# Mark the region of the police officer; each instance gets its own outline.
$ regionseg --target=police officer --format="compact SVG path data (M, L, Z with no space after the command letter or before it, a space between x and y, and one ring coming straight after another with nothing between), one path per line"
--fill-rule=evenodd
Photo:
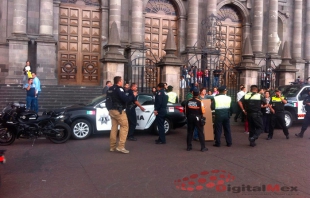
M194 91L193 94L193 98L187 101L185 106L186 108L185 110L187 118L187 126L188 124L187 133L187 151L193 150L192 149L192 142L193 134L195 127L198 131L198 135L201 146L201 151L203 152L208 150L205 146L205 138L203 132L203 126L202 119L204 112L205 114L205 109L201 100L198 99L199 93L199 91Z
M168 98L168 102L173 103L177 103L178 101L177 93L173 92L173 87L170 85L169 84L167 91Z
M258 93L258 89L257 85L252 85L250 89L250 92L245 94L238 102L239 105L242 110L247 117L249 125L249 136L250 146L254 147L256 145L255 141L263 131L263 124L261 108L261 104L266 104L266 100L265 99L262 95Z
M222 128L224 128L224 135L226 140L226 144L229 148L232 144L231 132L230 127L230 117L232 108L231 101L231 97L227 96L226 95L227 91L226 86L222 86L217 90L219 90L219 94L215 96L214 97L214 101L211 105L211 109L216 111L215 112L214 128L215 132L215 144L212 146L219 147L220 147L221 143L220 138L221 140Z
M289 139L289 133L286 124L284 116L285 116L284 111L284 104L288 103L286 102L288 101L284 98L286 97L281 96L281 91L279 90L275 90L275 96L272 97L269 103L269 107L272 114L271 117L270 123L269 132L267 140L271 140L273 137L273 133L275 126L276 122L277 124L278 122L283 130L284 134L286 137L286 139Z
M166 144L165 133L164 125L165 119L166 113L167 115L167 110L168 96L165 91L165 87L164 83L159 83L157 87L158 92L157 93L155 97L154 111L154 115L156 116L155 122L156 121L159 133L159 137L157 141L156 139L155 142L157 144Z
M308 95L303 101L303 105L305 105L306 115L305 115L301 130L301 132L297 134L294 135L301 138L303 138L304 133L307 129L310 123L310 88L308 91Z
M112 126L110 134L110 151L113 151L112 152L116 150L123 153L129 153L129 151L125 149L125 144L128 132L128 123L126 114L124 111L126 104L127 103L133 100L133 98L138 94L134 92L132 96L128 96L126 95L122 86L123 85L123 81L121 77L120 76L116 76L115 78L114 76L114 86L110 87L107 93L107 95L106 106L109 111L109 115L110 115L112 122ZM118 147L116 147L116 142L118 127L118 125L120 125L119 136L119 140Z
M137 98L138 97L134 96L134 92L137 92L137 85L136 83L132 83L126 94L128 94L128 96L134 98L128 103L127 104L126 109L126 113L128 121L129 127L127 138L127 140L133 141L137 141L138 140L134 137L134 133L137 123L136 113L136 109L137 105L143 112L145 110L140 104L137 100Z

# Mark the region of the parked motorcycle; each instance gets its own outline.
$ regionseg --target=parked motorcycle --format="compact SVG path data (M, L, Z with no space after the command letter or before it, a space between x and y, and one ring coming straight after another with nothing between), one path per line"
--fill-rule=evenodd
M71 129L69 125L64 122L65 116L52 111L40 116L34 111L26 110L26 104L19 102L14 102L5 107L0 115L0 146L4 146L12 144L16 139L22 138L31 139L35 140L40 137L45 137L54 143L63 143L67 141L70 137L71 133Z

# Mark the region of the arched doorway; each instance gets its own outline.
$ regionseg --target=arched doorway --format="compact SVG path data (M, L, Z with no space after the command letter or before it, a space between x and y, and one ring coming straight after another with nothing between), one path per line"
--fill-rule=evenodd
M61 0L59 11L59 30L58 53L58 74L59 84L86 85L100 85L100 61L99 63L101 48L101 44L100 37L101 33L100 29L101 23L101 14L99 9L100 7L99 1L85 0Z
M237 86L238 82L238 73L233 69L240 63L242 59L242 45L243 47L242 23L243 19L237 8L235 6L227 5L223 5L219 10L217 14L218 19L221 21L221 31L220 54L220 62L219 66L222 71L221 85L225 85L231 89L233 95L239 90Z
M147 52L146 56L150 58L154 56L160 58L164 56L165 54L164 48L167 37L168 32L168 28L171 27L173 31L175 37L175 41L177 41L178 24L177 20L177 15L176 10L173 4L170 0L149 0L147 4L145 9L146 13L145 20L145 44L147 48L152 49Z

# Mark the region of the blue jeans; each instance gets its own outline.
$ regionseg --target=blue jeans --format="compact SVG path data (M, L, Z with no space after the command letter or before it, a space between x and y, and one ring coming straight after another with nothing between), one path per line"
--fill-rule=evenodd
M27 105L26 108L31 110L34 111L35 111L35 97L29 96L26 97L26 101Z
M39 110L38 103L38 99L40 94L40 90L37 95L38 96L34 98L34 111L38 113L38 108Z
M204 87L208 89L209 89L209 83L210 85L209 78L210 77L204 77Z
M200 138L198 136L198 131L196 127L195 126L193 138L196 139Z
M213 82L213 87L218 87L219 86L218 82L219 84L219 77L214 77Z

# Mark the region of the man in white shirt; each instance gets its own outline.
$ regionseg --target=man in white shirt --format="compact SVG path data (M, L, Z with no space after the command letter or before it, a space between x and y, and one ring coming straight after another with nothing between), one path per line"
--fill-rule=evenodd
M182 75L180 78L180 83L181 95L182 96L180 97L182 102L184 99L184 91L186 87L186 81Z
M240 114L241 114L241 119L243 123L244 121L244 115L241 108L240 109L239 105L237 105L237 111L234 118L234 121L237 122L237 120ZM242 84L240 87L240 90L237 94L237 103L246 93L246 89Z

